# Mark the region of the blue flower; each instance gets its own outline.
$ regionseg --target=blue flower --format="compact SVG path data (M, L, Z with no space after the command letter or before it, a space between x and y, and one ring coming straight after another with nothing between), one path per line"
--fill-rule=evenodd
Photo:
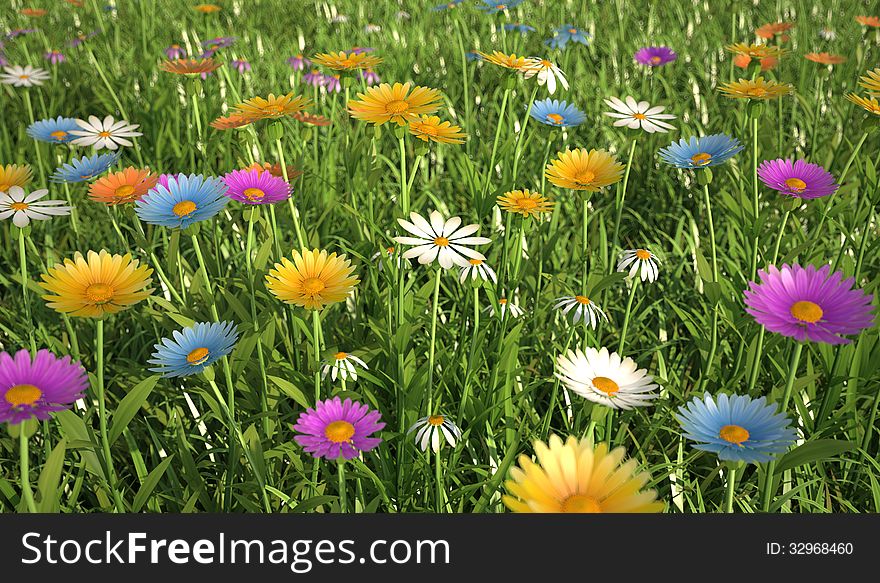
M477 7L481 10L492 13L497 13L514 8L520 5L525 0L482 0L483 5Z
M552 48L563 49L571 41L580 43L587 46L590 38L589 33L570 24L565 24L554 29L554 36L550 39L546 40L545 43Z
M450 0L449 2L432 7L432 11L439 11L451 9L456 7L460 4L464 2L464 0Z
M478 60L481 58L479 53L477 51L473 50L465 53L465 56L468 61L473 61Z
M722 461L739 461L756 464L771 460L776 454L784 452L796 441L796 429L790 426L791 421L787 415L777 412L777 405L767 405L764 397L754 400L744 395L728 396L722 393L715 398L706 392L702 400L697 396L685 406L681 406L676 417L684 432L685 437L698 443L693 446L697 449L716 453Z
M160 344L153 345L155 350L149 363L157 366L148 370L160 373L167 378L195 375L205 368L231 352L238 338L236 323L223 321L219 323L197 323L193 327L173 331L173 339L163 338Z
M200 175L180 175L168 177L167 185L158 184L137 201L135 211L139 218L148 223L162 226L185 228L194 223L212 218L222 210L230 199L225 196L227 188L222 179L213 177L206 178Z
M554 100L548 98L543 100L534 102L530 114L534 119L544 124L556 127L570 127L579 125L586 120L586 115L575 106L564 101Z
M742 150L743 146L736 139L723 134L715 134L708 136L698 137L692 136L687 142L683 139L673 143L669 146L660 150L660 156L667 163L679 168L698 169L722 164Z
M84 157L78 160L73 160L69 163L57 168L50 178L51 182L63 182L74 183L87 181L105 172L117 162L119 157L119 153L106 153L104 154L96 154L90 157Z
M503 25L506 31L517 31L524 34L526 33L535 31L535 28L529 25L517 23L508 23Z
M53 143L66 143L76 138L76 136L70 134L70 130L80 130L74 118L59 117L55 119L50 118L34 122L27 129L27 134L38 141Z

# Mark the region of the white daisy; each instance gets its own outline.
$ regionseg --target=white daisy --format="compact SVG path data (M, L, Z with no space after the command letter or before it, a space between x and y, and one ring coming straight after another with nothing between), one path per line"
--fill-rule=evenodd
M820 29L818 33L821 38L828 41L835 40L837 35L835 31L827 26Z
M495 271L481 259L472 259L468 260L469 265L466 267L462 267L460 273L460 282L463 283L467 280L469 275L472 281L476 281L478 277L484 281L488 281L491 279L492 282L497 284L497 276Z
M69 215L72 207L66 206L66 201L60 200L40 200L48 194L48 189L38 190L28 194L20 186L11 186L7 192L0 192L0 219L7 219L11 216L14 225L20 228L26 227L31 220L46 220L54 216L62 216Z
M615 97L604 100L607 105L616 111L614 112L605 112L606 116L620 118L612 124L616 127L626 126L630 129L642 129L648 133L665 133L670 129L675 129L674 126L659 120L670 119L676 119L674 114L664 114L665 106L657 106L651 107L649 103L645 101L636 102L633 97L627 96L625 102Z
M499 298L497 303L499 307L500 317L502 320L508 311L513 318L517 318L521 316L525 313L523 309L506 298ZM491 304L484 309L485 312L495 313L495 307Z
M344 381L350 377L353 380L357 381L357 366L365 370L369 370L365 362L358 357L352 354L344 352L337 352L334 356L332 361L325 363L322 369L322 378L326 378L328 373L334 382L339 378Z
M657 280L659 271L659 259L647 249L633 249L624 251L616 269L619 272L629 272L627 277L632 278L639 272L641 281L646 281L653 282Z
M587 348L585 353L579 350L569 350L567 354L558 356L556 377L560 379L568 389L589 400L616 409L628 410L637 407L646 406L659 395L653 390L659 388L645 369L637 369L637 364L629 357L623 359L615 352L609 353L608 349L604 347L599 350Z
M430 213L430 222L415 212L410 213L411 222L398 218L400 226L416 237L403 236L395 237L395 241L401 244L415 246L402 254L405 259L418 258L418 262L423 265L430 264L436 259L444 269L450 269L455 265L466 267L470 265L467 259L487 259L482 254L468 247L470 245L478 245L490 243L490 239L483 237L471 237L479 228L478 223L461 227L462 220L458 217L452 217L447 220L436 210Z
M380 31L382 30L380 25L378 25L370 23L364 26L364 32L368 34L381 32Z
M4 73L0 75L0 83L9 84L15 87L25 87L38 86L50 78L49 73L43 69L30 66L32 65L20 66L4 66Z
M591 328L595 329L600 319L608 320L607 316L598 305L593 302L590 298L582 295L576 295L557 298L554 308L562 311L563 316L566 316L573 311L572 322L576 325L582 318Z
M543 85L546 83L549 94L554 94L556 90L556 85L557 79L565 90L569 90L569 85L562 70L556 65L547 59L533 58L528 59L528 68L524 74L525 78L530 78L536 75L539 85Z
M69 131L72 135L79 136L71 142L80 146L92 146L97 150L105 149L116 150L120 146L130 146L134 144L126 138L139 136L143 134L135 131L140 124L130 124L125 120L115 121L112 115L106 116L103 121L92 114L88 121L77 119L76 123L82 129Z
M442 415L431 415L433 416L422 417L408 429L407 434L419 429L415 436L415 442L418 444L422 451L426 451L429 441L433 452L437 453L442 443L440 439L441 433L451 447L455 447L457 440L461 438L462 432L451 420Z
M378 251L371 256L371 260L378 262L378 269L380 272L384 269L385 261L396 263L396 267L399 269L402 263L400 256L395 259L395 247L388 247L379 251Z

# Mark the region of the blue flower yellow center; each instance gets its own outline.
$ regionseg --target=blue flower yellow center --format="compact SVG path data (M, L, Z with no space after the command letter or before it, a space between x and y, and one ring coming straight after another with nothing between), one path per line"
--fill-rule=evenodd
M353 425L346 421L340 420L329 423L325 428L324 433L326 438L333 443L344 443L349 442L355 433L355 429Z
M61 130L57 130L50 133L50 136L54 139L58 141L62 141L63 140L67 137L68 133L68 132Z
M193 350L187 355L186 359L189 364L195 366L205 363L209 356L209 349L204 347L200 347Z
M42 391L37 387L31 384L20 384L13 386L6 391L5 396L5 400L14 407L32 405L38 401L42 396Z
M796 301L790 308L790 314L799 321L811 324L818 322L822 319L824 312L822 308L817 304L811 301Z
M611 396L618 392L620 389L619 385L613 380L607 377L598 376L592 379L593 386L598 390L605 393L609 396Z
M566 498L561 505L561 511L564 513L602 513L602 508L598 501L594 498L590 496L580 494L576 494Z
M561 125L564 121L564 117L562 115L555 113L551 113L546 116L547 120L557 125Z
M750 433L744 428L739 425L724 425L719 431L719 437L731 444L740 445L749 439Z
M705 153L698 153L691 157L691 161L697 166L703 166L708 164L712 158L711 154Z
M191 214L197 209L197 205L192 201L188 200L184 200L174 205L172 212L178 217L183 218Z

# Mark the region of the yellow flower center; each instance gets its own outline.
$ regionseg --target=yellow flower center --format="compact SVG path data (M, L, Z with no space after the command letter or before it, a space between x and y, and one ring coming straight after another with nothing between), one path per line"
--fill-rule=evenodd
M29 79L30 76L26 74L22 74L17 77L21 80L25 80Z
M577 29L573 28L572 28L567 31L571 34L575 34L577 33Z
M724 425L719 432L719 437L727 442L738 445L748 440L750 436L749 432L744 428L737 425Z
M751 97L761 98L767 96L767 90L762 87L754 87L748 88L745 92L745 94Z
M710 162L711 158L711 154L705 153L698 153L691 157L691 161L698 166L702 166L706 165Z
M504 10L508 7L504 4L498 4L497 6L496 4L496 9L500 10Z
M646 117L645 114L641 113L636 113L631 116L635 119L639 120L643 120L647 118Z
M348 68L354 65L355 61L352 57L348 57L337 62L340 67Z
M602 513L601 507L598 501L594 498L586 495L579 494L575 494L568 497L562 502L561 509L562 513Z
M536 199L529 197L524 197L517 200L517 206L524 210L530 210L535 208L539 205Z
M417 130L422 133L427 134L431 136L437 136L439 131L439 127L426 123L417 125Z
M386 113L397 114L405 112L409 109L409 104L404 100L394 100L389 102L385 105L385 109Z
M115 191L114 196L118 198L125 198L131 196L135 191L134 186L126 184L118 187Z
M272 116L277 116L283 114L283 106L276 104L267 104L262 108L265 113Z
M449 239L445 237L436 237L434 240L434 244L441 247L445 247L449 245Z
M650 61L655 64L657 64L661 62L661 57L659 56L654 56L650 58Z
M577 183L584 184L589 184L595 180L595 173L589 170L584 170L577 173L574 178Z
M620 387L615 381L607 377L597 376L592 381L593 386L600 391L604 392L609 396L611 396L619 391Z
M15 202L10 205L10 209L17 211L26 211L29 207L30 206L26 203L22 202Z
M302 288L304 294L312 297L318 294L326 288L325 283L321 279L313 277L303 279Z
M106 131L103 131L98 134L101 137L106 138L111 136L110 132Z
M350 441L355 432L354 427L350 422L340 420L329 423L325 428L324 432L327 439L334 443L344 443Z
M790 312L793 317L803 322L812 324L818 322L822 318L824 313L822 308L816 303L809 301L797 301L790 308Z
M433 415L428 418L427 422L431 425L435 427L441 426L444 422L444 417L441 415Z
M345 352L339 352L334 355L334 356L336 360L345 360L348 356L349 355Z
M469 259L469 263L474 266L478 266L483 264L484 261L480 259Z
M651 258L651 254L649 251L642 249L638 249L635 254L638 259L643 261L647 261Z
M544 58L541 62L542 67L546 69L550 69L553 67L553 63L545 59Z
M58 141L62 141L68 134L68 132L61 130L56 130L50 134L51 137Z
M104 304L108 302L112 299L115 290L109 285L104 283L93 283L86 288L85 292L86 298L95 304Z
M193 350L187 355L186 359L189 364L195 366L203 364L207 360L209 356L209 349L204 347L200 347Z
M502 298L498 300L501 305L503 306L507 304L508 302L509 301L505 298Z
M243 194L248 200L255 201L259 201L263 199L265 195L265 192L258 188L252 187L244 190Z
M576 295L575 300L579 303L583 305L588 305L592 302L591 301L588 297L580 295Z
M546 115L546 117L548 121L550 121L555 124L560 125L564 122L564 117L556 113L551 113Z
M793 191L797 192L801 192L805 189L807 185L803 180L796 178L790 178L785 181L786 186Z
M36 386L29 384L19 384L8 389L5 394L5 398L8 403L14 407L26 405L32 405L38 401L42 395L42 391Z
M174 205L172 212L177 216L181 218L185 217L189 215L196 210L197 206L193 201L188 200L184 200Z

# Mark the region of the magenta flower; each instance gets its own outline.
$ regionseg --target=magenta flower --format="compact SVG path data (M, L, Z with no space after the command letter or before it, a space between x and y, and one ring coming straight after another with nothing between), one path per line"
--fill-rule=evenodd
M231 46L235 43L236 37L218 37L202 42L201 46L212 53L218 49L227 48Z
M5 422L17 424L35 417L41 420L48 420L52 412L66 409L83 395L88 386L87 374L79 362L72 362L69 356L60 359L47 350L39 350L33 361L28 350L22 349L17 352L14 357L5 351L0 354L0 392L3 396L0 400L0 423Z
M835 182L833 175L817 164L808 163L804 160L799 160L793 163L791 160L777 159L763 161L758 170L758 176L767 187L777 191L782 194L802 199L812 199L832 195L839 187Z
M338 396L324 401L318 401L314 409L310 408L299 416L293 429L303 434L294 436L294 440L315 458L337 459L341 457L347 460L357 457L360 453L370 451L381 443L381 439L369 435L384 428L385 423L380 422L381 414L377 411L370 410L368 406L346 399L343 403Z
M324 86L328 92L335 92L339 93L341 90L340 75L328 75L324 77Z
M175 44L172 44L164 50L165 54L167 58L173 60L177 59L184 58L186 54L185 50L179 45Z
M817 270L812 264L804 268L797 264L790 266L785 264L781 270L772 265L758 273L762 283L750 282L749 289L744 291L747 312L770 331L802 341L808 340L830 344L845 344L851 341L842 335L853 335L874 325L871 304L873 296L852 288L854 278L843 279L842 271L829 275L830 266L826 265Z
M231 60L230 65L237 70L240 74L244 74L247 71L251 71L251 65L248 61L241 59Z
M44 59L48 61L54 65L61 63L65 60L65 56L60 51L54 50L50 50L44 54Z
M373 52L375 49L371 47L360 47L356 46L351 48L350 53L353 54L359 54Z
M282 178L274 176L269 172L257 170L236 170L225 175L223 179L228 188L226 195L233 200L252 205L274 203L285 200L290 197L290 186Z
M379 76L371 69L366 69L368 70L361 71L361 75L367 85L374 85L379 84L381 80Z
M641 64L653 67L661 66L674 61L677 59L677 54L670 48L662 46L656 47L645 47L638 49L634 55L635 61Z
M307 84L318 87L324 84L324 75L317 70L312 70L311 72L303 75L303 81Z
M301 54L287 58L287 64L291 67L296 71L304 70L306 66L311 66L312 62Z

